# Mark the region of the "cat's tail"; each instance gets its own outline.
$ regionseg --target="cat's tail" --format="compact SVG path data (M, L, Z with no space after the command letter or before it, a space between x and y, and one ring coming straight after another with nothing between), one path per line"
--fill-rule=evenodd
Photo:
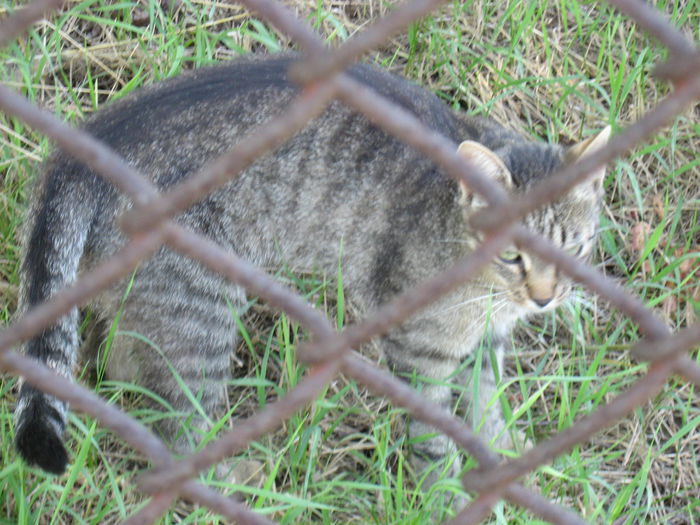
M99 201L96 197L101 182L83 168L69 162L54 163L36 186L24 233L19 306L19 312L25 312L76 280L79 263L85 247L88 230L95 216ZM67 404L21 379L19 397L15 412L16 431L15 442L17 450L28 464L37 466L50 473L59 474L65 470L68 457L63 441L67 412ZM65 377L71 378L79 344L77 307L24 345L24 352Z

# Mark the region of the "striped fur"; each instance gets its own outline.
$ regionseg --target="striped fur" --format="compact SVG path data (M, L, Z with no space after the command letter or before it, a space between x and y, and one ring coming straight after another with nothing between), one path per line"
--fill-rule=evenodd
M335 273L341 244L346 296L360 312L376 307L474 250L480 235L470 229L468 218L484 204L466 188L446 177L435 164L339 103L335 103L287 144L260 159L241 176L177 218L182 224L260 265L272 268L284 264L297 270L320 269ZM91 305L100 326L108 326L120 311L120 330L107 361L107 377L142 384L181 412L193 410L176 374L211 415L221 401L237 332L228 305L242 306L246 293L190 260L163 249L138 269L125 299L128 280L98 296ZM142 91L103 110L85 124L85 129L107 143L163 189L177 183L281 110L296 94L285 78L290 56L240 61L196 72ZM424 395L446 407L451 407L451 390L443 381L485 340L493 350L499 370L509 331L519 318L553 307L565 299L571 285L554 268L513 247L475 279L392 331L382 342L388 364L399 373L425 377ZM22 264L21 311L33 307L115 252L125 240L114 221L131 204L84 166L58 151L49 159L35 189L28 218ZM487 173L515 194L605 141L606 134L567 152L562 147L530 142L490 121L455 114L432 95L402 79L368 66L355 66L350 73L418 117L425 125L446 135L464 155L479 162ZM62 443L66 420L65 404L23 383L17 408L17 448L26 461L51 472L62 473L69 458ZM566 249L586 258L593 244L603 171L589 184L526 218L526 224ZM24 347L27 353L70 378L78 351L78 311L73 311ZM487 409L496 388L492 365L484 363L476 412L484 412L482 434L496 439L503 429L500 409ZM456 449L446 437L433 437L415 446L416 465L421 469ZM177 421L162 423L158 429L181 449L186 445ZM415 420L408 431L415 436L431 430ZM99 329L86 352L94 354L101 334ZM194 426L205 425L195 415Z

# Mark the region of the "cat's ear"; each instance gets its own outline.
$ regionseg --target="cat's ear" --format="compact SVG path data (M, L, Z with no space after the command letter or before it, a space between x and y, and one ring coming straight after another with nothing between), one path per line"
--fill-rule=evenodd
M460 156L475 165L481 173L501 185L506 191L510 191L513 186L512 176L504 163L493 151L479 143L472 141L464 141L459 146L457 152ZM485 206L488 204L481 197L460 181L460 199L463 204L472 208Z
M602 148L608 143L611 132L611 127L607 126L597 134L568 149L565 155L566 163L572 163ZM606 166L602 166L593 174L589 178L586 183L576 186L572 191L573 194L582 198L596 198L600 196L602 192L603 181L606 173Z

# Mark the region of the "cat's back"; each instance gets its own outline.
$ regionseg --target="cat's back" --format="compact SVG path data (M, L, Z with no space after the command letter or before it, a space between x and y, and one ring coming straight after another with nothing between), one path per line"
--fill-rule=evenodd
M239 139L253 127L269 120L272 116L282 113L299 92L299 88L290 81L287 74L288 68L298 56L286 55L256 56L238 59L226 64L202 68L141 90L107 106L87 121L84 128L120 152L136 157L135 152L144 145L158 143L162 147L171 141L177 141L182 145L189 140L201 144L194 135L217 137L210 149L226 149L228 140ZM373 90L407 110L428 126L455 140L460 138L459 122L452 111L431 93L405 79L370 65L358 64L349 69L348 74L367 85ZM339 121L351 114L361 117L341 104L335 104L307 127L324 125L326 121Z
M255 129L282 113L299 93L299 88L288 79L287 71L297 55L247 56L225 64L202 68L140 90L106 106L81 125L89 133L107 144L161 188L167 187L198 170L208 161L227 150ZM322 115L310 122L302 134L280 150L287 155L297 146L307 150L313 149L308 140L317 140L315 154L327 153L331 161L340 148L353 152L356 158L375 160L377 156L373 152L381 151L386 162L400 162L409 155L407 147L372 124L363 116L339 102L334 102ZM358 64L349 69L348 74L414 115L426 125L457 142L466 138L464 122L433 94L400 77L370 65ZM45 169L51 176L82 181L95 178L87 168L67 155L57 151ZM318 141L323 136L332 136L335 141ZM104 186L98 179L96 184Z
M130 150L137 147L145 139L151 141L172 135L182 139L187 132L187 126L194 126L199 132L220 125L220 116L227 116L227 125L235 125L242 120L262 120L273 107L284 107L285 99L291 99L296 89L287 80L286 69L292 57L284 56L276 58L240 59L227 64L202 68L145 88L107 105L88 120L83 127L97 138L105 141L117 150Z
M261 158L223 189L200 202L180 217L186 224L225 245L229 245L261 263L268 259L270 246L279 246L282 238L287 244L286 256L304 263L333 257L341 238L349 245L360 232L370 232L377 238L387 238L387 229L412 232L418 237L431 238L430 226L449 213L454 183L438 170L433 162L376 126L363 115L336 101L289 141ZM295 56L251 57L197 70L137 92L102 109L86 122L83 128L124 156L131 165L164 189L191 175L287 108L300 91L286 76ZM462 120L433 94L400 77L373 66L359 64L349 69L348 74L414 115L426 125L457 142L466 138ZM129 206L128 200L77 162L61 154L52 162L49 177L69 180L75 186L87 187L86 180L92 180L98 213L88 237L88 252L108 254L124 239L115 227L115 218ZM315 253L306 253L305 242L310 236L319 242ZM298 240L287 228L294 223Z

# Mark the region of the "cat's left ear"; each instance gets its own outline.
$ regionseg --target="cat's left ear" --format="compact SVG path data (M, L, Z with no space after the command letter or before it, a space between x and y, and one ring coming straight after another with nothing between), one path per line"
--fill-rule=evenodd
M513 182L510 172L498 155L488 148L477 142L468 140L461 143L458 148L457 153L463 158L475 165L481 173L499 184L505 191L510 191L513 186ZM487 205L486 201L460 181L461 203L473 209Z
M597 134L568 149L564 156L567 163L572 163L602 148L608 143L611 132L611 127L607 126ZM602 192L603 181L606 173L606 166L602 166L592 174L586 182L575 187L571 192L583 198L599 197Z

